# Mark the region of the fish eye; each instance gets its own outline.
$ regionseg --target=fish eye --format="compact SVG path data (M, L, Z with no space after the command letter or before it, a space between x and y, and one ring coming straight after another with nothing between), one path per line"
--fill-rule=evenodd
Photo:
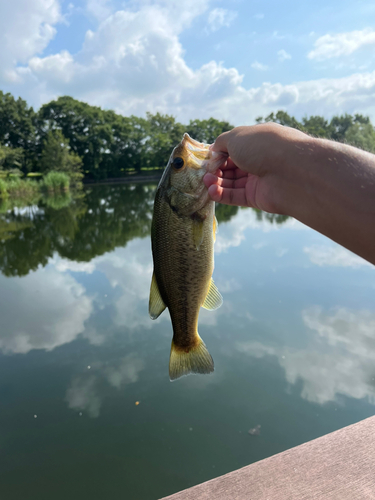
M173 159L172 164L175 169L180 169L184 166L184 162L183 158L179 157L177 157Z

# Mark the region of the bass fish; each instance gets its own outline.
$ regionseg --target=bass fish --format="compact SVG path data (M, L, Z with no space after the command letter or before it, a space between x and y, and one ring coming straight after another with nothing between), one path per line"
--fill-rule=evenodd
M220 160L220 155L209 150L209 145L193 140L186 132L181 142L174 148L158 186L155 199L151 233L154 268L150 291L149 312L151 318L156 319L168 306L173 328L173 335L169 366L169 376L172 381L190 373L209 373L214 371L213 360L197 330L199 313L201 306L212 311L222 305L222 297L212 279L214 264L214 245L217 222L215 216L215 203L210 199L202 178L207 171L215 172Z

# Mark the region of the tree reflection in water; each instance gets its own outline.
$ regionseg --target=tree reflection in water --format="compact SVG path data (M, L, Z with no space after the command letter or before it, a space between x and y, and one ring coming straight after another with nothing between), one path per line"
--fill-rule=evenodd
M71 197L63 196L38 200L38 204L21 208L20 203L12 208L3 206L0 215L0 271L6 276L23 276L46 264L56 251L60 256L71 260L88 262L95 257L111 251L118 247L123 247L134 238L141 238L150 235L153 206L156 184L142 184L125 184L113 186L91 186L85 189L84 194ZM236 215L239 209L233 206L217 205L216 214L219 223L226 222ZM273 217L272 220L279 224L285 220L285 216L275 216L257 211L257 217Z

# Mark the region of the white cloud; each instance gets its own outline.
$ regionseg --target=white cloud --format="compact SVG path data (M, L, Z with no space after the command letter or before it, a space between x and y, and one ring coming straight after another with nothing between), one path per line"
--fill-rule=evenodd
M89 13L97 19L101 21L107 18L112 12L111 4L111 0L86 0L86 8Z
M291 59L291 55L288 53L283 49L282 49L277 52L279 61L282 62L288 59Z
M365 260L342 247L338 245L330 246L316 246L306 247L305 246L304 251L309 257L311 262L319 266L348 267L357 268L363 266L369 266L373 268L373 265Z
M259 13L253 16L253 17L258 20L260 20L264 18L265 17L263 13Z
M254 61L251 65L252 68L260 71L264 71L268 69L268 66L261 63L257 61Z
M239 246L246 236L246 230L249 228L261 230L263 232L267 232L275 230L284 229L304 230L307 228L303 224L293 218L289 218L281 225L270 221L264 216L259 220L254 210L250 209L241 209L230 221L229 223L220 224L220 226L215 245L215 253L227 252L228 248ZM258 242L253 244L254 249L259 249L261 248L266 244L263 242Z
M208 26L211 31L216 31L222 27L229 27L233 22L237 16L237 12L221 8L216 8L209 12L208 21Z
M56 32L54 25L63 19L61 14L58 0L34 0L31 2L28 0L15 0L8 2L6 1L0 2L0 80L11 81L17 80L17 75L15 71L15 65L19 63L27 63L30 57L38 53L42 52L54 36Z
M367 45L375 45L375 30L367 27L366 29L333 35L327 34L317 39L314 45L314 49L308 53L308 58L320 61L340 56L346 56Z
M353 74L344 78L303 81L287 84L264 82L259 87L245 88L242 83L243 78L235 68L226 68L223 64L211 61L194 70L186 64L179 36L194 20L208 9L208 0L190 0L182 3L174 0L154 2L140 0L132 5L132 10L121 10L102 18L96 31L87 31L82 49L75 55L66 50L43 57L40 53L54 34L48 28L44 35L28 43L28 49L22 52L22 57L3 56L6 51L2 51L0 58L7 57L7 64L1 66L6 72L8 88L12 80L12 91L20 95L36 107L60 95L70 95L91 104L113 109L122 114L144 115L146 111L167 113L176 116L178 120L185 123L192 118L204 119L212 116L227 120L236 125L253 123L256 117L280 109L287 109L289 113L299 117L311 114L330 115L344 112L353 113L357 112L375 117L375 72ZM39 20L33 33L47 25L53 30L60 17L57 3L51 2L56 8L42 13L37 9L48 0L27 3L29 9L36 8L28 16ZM256 62L252 65L258 70L266 69L263 64ZM105 2L89 4L99 6L109 7ZM21 11L17 6L16 21ZM21 0L16 0L16 6L20 5ZM13 19L8 12L8 20Z
M51 350L58 346L72 341L81 333L90 336L85 330L84 322L90 317L93 310L92 300L86 296L84 287L68 274L59 274L51 265L36 272L29 273L26 277L9 280L0 274L0 315L2 326L0 332L0 349L6 353L26 353L33 349L42 349ZM96 332L92 332L93 338L97 344ZM6 286L1 284L3 280L7 280ZM22 309L22 316L17 312Z
M261 344L257 342L239 342L236 346L236 350L258 358L268 355L277 357L280 365L284 368L287 381L292 384L302 381L302 397L312 402L321 404L336 400L338 395L343 395L357 399L366 398L375 405L375 315L373 311L364 310L358 311L341 308L336 309L327 313L321 307L315 306L302 311L302 319L306 326L318 335L313 340L306 349L297 350L289 347L278 347Z

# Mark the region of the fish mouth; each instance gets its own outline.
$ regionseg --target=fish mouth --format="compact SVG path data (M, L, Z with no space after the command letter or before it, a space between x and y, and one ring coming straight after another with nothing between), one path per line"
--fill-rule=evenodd
M184 133L182 140L179 146L184 151L188 154L189 158L189 166L197 170L200 169L207 171L208 161L211 158L212 154L211 150L209 148L209 144L202 143L190 137L188 133Z
M180 146L188 152L193 168L201 169L205 172L215 173L220 166L226 161L228 154L212 151L209 144L202 143L190 137L188 133L184 133Z

